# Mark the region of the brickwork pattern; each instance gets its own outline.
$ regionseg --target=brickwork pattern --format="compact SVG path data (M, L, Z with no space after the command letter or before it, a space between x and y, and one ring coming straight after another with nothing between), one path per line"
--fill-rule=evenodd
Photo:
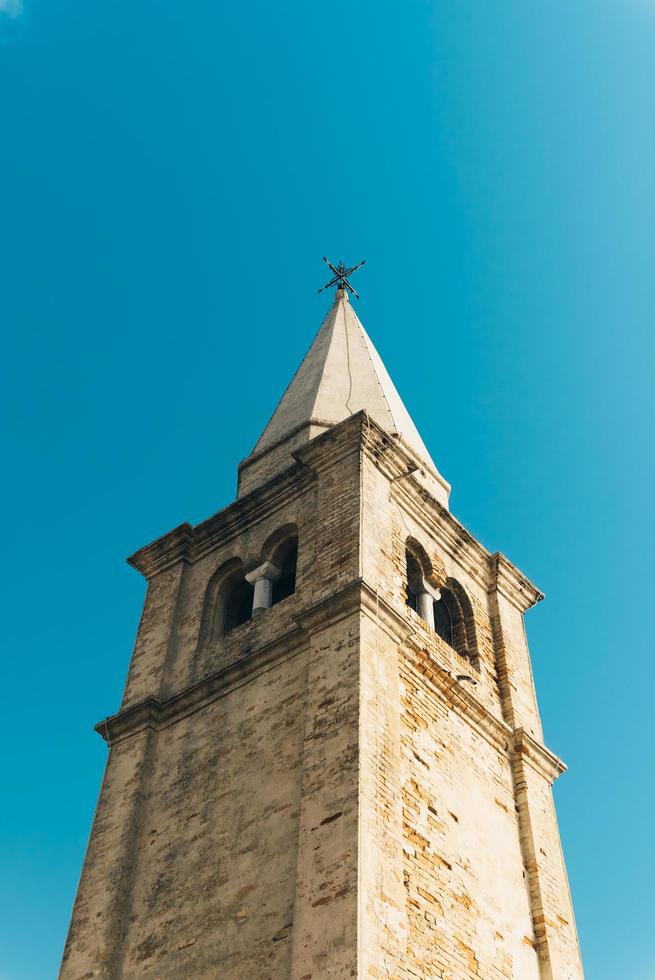
M98 727L112 745L62 965L61 980L171 980L183 977L252 980L319 980L350 977L407 980L582 980L582 969L550 785L563 766L543 745L522 615L540 595L503 556L491 556L423 486L402 446L361 412L298 449L292 466L195 529L185 524L131 558L150 583L120 712ZM201 629L212 579L228 561L256 561L271 533L288 524L297 525L299 546L296 593L219 640L205 641ZM471 605L477 657L463 657L437 636L405 603L407 538L419 541L445 575L459 582Z

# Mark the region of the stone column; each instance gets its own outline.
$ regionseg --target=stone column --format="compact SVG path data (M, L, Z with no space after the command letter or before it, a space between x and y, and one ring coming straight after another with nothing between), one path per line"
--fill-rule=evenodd
M421 617L427 624L433 631L435 627L433 602L440 597L439 592L434 590L427 591L430 588L423 580L422 587L425 591L420 591L417 596L418 602L418 612Z
M281 570L269 561L265 561L244 576L248 582L254 585L254 589L253 608L252 612L253 618L272 606L272 591L273 583L278 580L281 574Z

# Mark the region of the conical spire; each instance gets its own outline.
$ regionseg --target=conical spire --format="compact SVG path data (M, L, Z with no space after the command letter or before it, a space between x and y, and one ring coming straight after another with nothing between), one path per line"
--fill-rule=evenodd
M449 488L440 476L378 353L353 309L344 289L336 289L334 302L308 352L292 379L250 456L242 465L244 469L268 452L274 452L288 442L287 453L333 425L364 409L383 428L402 442L420 466L425 467L444 487ZM246 492L252 487L240 486L240 493Z

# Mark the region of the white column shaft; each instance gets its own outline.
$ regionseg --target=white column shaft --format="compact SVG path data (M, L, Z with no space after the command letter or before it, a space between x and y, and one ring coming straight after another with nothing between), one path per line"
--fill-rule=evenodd
M418 593L418 612L431 629L434 629L434 620L433 597L427 592Z
M257 578L254 584L253 612L253 616L258 614L271 607L272 601L272 594L273 582L267 577Z

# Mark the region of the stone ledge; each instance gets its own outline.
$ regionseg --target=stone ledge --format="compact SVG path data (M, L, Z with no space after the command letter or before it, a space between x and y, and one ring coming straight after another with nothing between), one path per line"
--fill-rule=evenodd
M190 564L199 560L220 544L225 543L242 534L246 528L255 524L264 516L268 517L305 491L314 478L307 467L295 464L270 483L235 501L198 525L182 524L137 551L126 560L148 580L182 560Z
M269 517L277 510L304 492L316 479L317 471L335 465L364 440L363 432L373 428L384 434L377 424L369 419L365 411L360 411L307 443L291 454L296 461L262 485L234 501L206 520L195 526L185 522L138 550L127 559L128 563L148 579L182 561L192 563L203 557L218 545L233 539L264 516Z
M496 589L523 613L544 599L544 595L503 553L497 552L489 557L490 584L491 590Z
M220 697L240 686L251 677L260 674L277 662L295 656L304 648L306 639L300 630L294 629L284 634L201 681L163 701L153 697L126 708L98 723L94 728L110 746L145 728L150 728L157 731L205 706Z
M489 711L471 692L466 685L455 678L450 668L442 665L422 646L413 626L366 582L358 577L334 595L299 610L293 617L294 627L196 684L164 701L152 697L130 706L96 725L95 730L111 745L144 728L159 730L227 693L282 659L293 656L306 647L309 632L319 632L354 614L364 615L383 629L399 647L414 651L416 669L428 680L450 708L469 721L483 737L512 760L520 756L551 782L567 769L563 761L521 728L515 729Z
M143 575L146 579L150 579L156 574L169 568L181 560L191 561L191 551L193 543L194 530L191 524L185 522L166 534L140 549L127 559L128 563Z
M514 731L514 747L515 753L520 755L530 763L534 769L547 777L551 783L560 775L567 771L567 765L543 744L538 742L527 732L523 728L519 728Z
M525 759L551 783L567 769L565 763L542 744L537 741L522 728L513 729L504 721L492 714L467 688L464 683L458 682L449 669L439 664L428 651L410 642L416 657L416 666L420 673L428 679L450 708L469 721L483 737L512 761L518 757Z
M402 642L413 633L413 627L373 588L362 578L357 578L338 592L296 613L294 620L303 630L322 630L358 610L377 622L386 630L395 641Z
M501 552L491 553L441 504L413 479L401 484L394 485L392 493L398 506L404 506L412 518L430 534L443 539L444 545L452 557L463 563L466 570L488 593L497 589L523 613L544 598L544 594Z
M387 630L400 643L412 632L411 626L367 585L360 579L356 579L334 595L302 609L293 616L294 627L246 654L203 680L165 700L152 697L127 707L97 724L94 729L111 745L144 728L158 730L212 701L245 682L250 677L268 668L278 661L294 655L307 645L308 631L318 632L353 614L364 612Z

